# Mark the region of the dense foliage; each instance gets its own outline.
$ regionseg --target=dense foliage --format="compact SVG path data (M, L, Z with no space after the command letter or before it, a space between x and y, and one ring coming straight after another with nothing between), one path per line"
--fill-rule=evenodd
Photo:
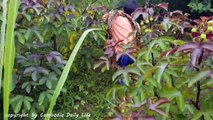
M134 11L132 16L128 16L136 26L138 20L140 28L136 31L138 39L137 44L124 46L119 46L126 50L117 54L113 54L114 51L104 51L107 47L105 43L108 35L108 25L102 19L103 14L110 11L114 8L119 8L124 1L106 0L89 0L85 1L81 0L21 0L15 27L15 39L16 47L15 64L13 70L13 78L10 99L10 109L9 113L13 114L22 113L28 113L31 119L36 119L32 114L37 114L46 113L56 86L69 57L82 33L89 28L101 27L104 31L92 31L86 38L78 53L65 84L54 108L53 113L88 113L92 115L87 119L111 119L115 118L120 119L157 119L172 119L176 120L201 119L209 120L213 119L213 106L212 102L213 98L212 89L213 70L212 66L213 62L213 17L200 17L200 19L190 19L188 14L179 10L168 12L168 3L153 4L141 3L142 7ZM129 56L135 61L131 65L119 67L117 61L119 57L124 54ZM199 6L196 10L193 6L200 4L192 1L189 5L193 11L204 12L212 11L209 0L205 8ZM154 0L151 0L150 3L158 3ZM141 15L143 19L137 20ZM37 120L42 117L37 116ZM119 44L113 44L114 47Z
M10 104L11 106L10 113L30 113L28 114L37 113L35 114L45 113L49 105L50 101L58 80L69 56L74 47L77 40L79 38L83 31L91 27L99 26L101 23L101 19L97 19L105 8L100 6L93 8L87 5L92 3L92 1L83 2L75 1L71 6L70 2L64 1L57 1L53 0L45 1L34 1L22 0L20 6L17 18L15 31L16 49L16 56L15 65L13 71L13 84L11 89L12 93L10 99ZM73 95L79 93L78 88L72 89L82 81L85 85L89 85L88 89L96 86L95 82L101 79L107 80L111 79L101 75L97 78L84 80L81 78L86 77L84 73L92 74L96 73L90 69L93 65L95 60L101 55L105 37L105 33L98 32L94 32L87 37L80 53L79 52L71 71L72 73L67 81L73 81L68 84L69 85L64 87L63 91L66 97L69 94ZM94 98L85 98L80 105L78 101L81 94L77 94L73 99L69 99L70 105L75 111L81 111L79 105L85 106L85 102L87 103ZM64 113L71 112L68 107L64 109ZM85 90L83 96L88 96L89 92ZM97 94L103 96L104 94L99 93L103 88L100 89ZM81 10L80 6L86 8ZM91 82L91 85L85 83ZM83 83L82 86L78 86L82 89ZM65 107L66 104L61 104ZM57 111L62 109L56 109ZM104 83L103 81L99 81Z
M132 13L132 18L137 19L141 14L144 20L140 21L141 29L141 34L140 44L135 46L131 44L122 45L115 43L109 44L114 47L118 46L125 49L123 51L117 52L112 50L106 49L105 53L105 57L102 57L100 62L97 63L95 67L103 65L104 63L107 69L111 65L112 68L117 69L112 78L113 81L117 81L106 95L109 100L111 100L114 106L115 118L122 119L178 119L212 119L212 103L211 105L212 97L211 89L212 83L212 57L213 47L212 38L213 32L212 28L213 24L212 17L201 17L197 20L192 20L188 18L188 14L185 14L178 10L173 12L167 12L168 7L166 3L162 3L155 5L148 5L138 9ZM132 57L130 58L135 58L135 63L128 66L121 66L113 60L119 61L118 58L122 55L127 55ZM115 67L118 64L119 66Z

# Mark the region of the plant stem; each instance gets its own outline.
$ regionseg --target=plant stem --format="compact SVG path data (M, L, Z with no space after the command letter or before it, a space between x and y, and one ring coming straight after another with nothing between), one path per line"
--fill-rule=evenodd
M151 58L152 64L154 67L156 63L155 64L154 54L152 53L151 52L151 56L152 60Z
M7 0L4 0L3 3L3 17L1 29L1 34L0 49L0 54L1 52L0 59L0 94L1 92L1 86L3 85L1 85L3 78L2 80L3 76L2 78L3 70L3 64L4 58L3 60L4 55L4 51L5 41L5 34L6 26L6 22L7 18L6 20L7 5Z
M53 50L56 51L57 51L57 47L56 43L57 45L56 40L56 35L54 34L51 38L53 41Z
M197 93L196 98L195 105L198 111L199 110L200 110L199 102L201 90L200 85L200 81L198 81L197 84ZM204 116L202 114L201 119L201 120L205 120Z
M200 85L200 81L198 81L197 84L197 91L196 98L195 105L198 110L200 110L199 104L200 92L201 92Z

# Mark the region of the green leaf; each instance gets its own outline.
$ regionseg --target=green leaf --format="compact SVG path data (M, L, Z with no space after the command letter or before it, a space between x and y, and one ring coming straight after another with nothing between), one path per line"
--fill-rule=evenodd
M27 40L28 40L30 35L31 35L32 31L31 29L28 29L25 33L24 35L26 39Z
M204 113L204 116L205 120L212 120L213 118L212 119L211 115Z
M14 112L17 113L21 110L22 105L23 101L23 99L19 99L16 105L15 104Z
M134 96L133 99L134 103L137 104L141 103L140 97L138 96Z
M51 102L52 95L50 94L46 94L46 96L49 102L50 101Z
M179 76L175 70L171 69L167 70L166 72L175 77L178 77Z
M31 103L26 99L24 99L24 103L23 101L24 105L24 107L26 110L30 110L31 106Z
M7 117L9 110L9 99L11 90L12 80L12 73L14 64L15 54L15 48L14 33L15 23L18 12L18 9L20 4L20 0L13 0L9 1L9 6L7 6L7 0L3 0L5 6L9 8L13 8L12 9L8 9L8 16L7 23L6 36L4 60L7 61L4 65L4 83L3 88L4 92L3 94L3 98L4 104L3 102L4 112L4 120L8 120L8 115ZM16 111L18 111L18 106ZM5 8L4 11L6 10Z
M31 82L25 82L23 83L21 88L23 89L27 87L30 83Z
M117 90L118 92L119 97L121 98L125 97L126 91L126 87L123 86L123 87Z
M184 100L183 96L180 91L175 88L165 88L160 91L160 95L161 97L165 97L169 99L170 100L174 100L172 99L176 98L177 103L180 110L183 111L184 109Z
M36 119L37 116L32 116L33 113L34 115L37 114L35 108L31 107L33 108L30 110L30 119L32 120Z
M177 103L180 110L183 111L184 109L184 104L185 106L184 101L184 99L182 94L180 92L180 94L177 98Z
M31 102L33 102L33 99L31 97L25 96L25 100L26 99Z
M44 39L38 31L34 30L34 32L39 39L42 44L44 41Z
M136 67L132 68L127 68L125 71L128 73L133 73L137 75L141 75L140 72L140 70Z
M35 70L32 74L32 79L35 81L37 81L38 77L38 75L36 71Z
M49 75L50 80L58 80L56 74L53 72L52 71Z
M84 32L77 43L69 58L67 64L66 62L66 66L65 66L61 76L59 80L55 90L52 98L51 99L50 106L49 106L47 114L51 114L54 106L56 102L57 98L58 97L63 86L66 80L71 67L76 55L77 55L77 53L79 50L85 38L89 32L96 30L103 30L100 28L91 28L93 29L89 29ZM50 116L48 116L44 118L46 119L44 120L49 120L50 118Z
M106 94L106 98L109 99L110 95L112 92L114 88L112 88L108 90Z
M169 115L170 109L171 104L167 104L165 107L167 108L165 108L165 112L167 115L165 116L163 116L162 120L167 120L168 119L168 113Z
M138 81L137 79L136 87L139 88L142 86L143 78L144 77L139 77Z
M39 96L38 101L39 105L42 105L43 102L45 97L45 94L42 92Z
M16 95L16 96L10 99L10 102L11 104L17 101L23 97L24 96L18 95Z
M26 92L29 93L30 93L31 89L32 86L30 85L29 84L26 88Z
M156 80L152 77L151 77L147 79L154 87L158 87L156 86L158 85Z
M189 62L189 58L186 58L182 59L178 59L174 61L173 61L169 64L174 65L178 65L185 64Z
M133 97L137 95L138 89L139 88L132 88L128 90L128 91L130 95L130 97Z
M123 75L123 80L126 85L129 86L130 78L127 72L124 72Z
M25 36L23 34L19 33L20 34L17 34L19 42L22 44L26 43L25 42Z
M31 21L31 15L24 13L26 14L23 14L28 21Z
M146 81L151 77L152 77L153 74L157 71L159 67L155 66L156 67L153 67L146 72L144 76L144 80L146 80Z
M166 51L168 49L167 45L162 41L157 42L159 43L159 47L163 50L161 51Z
M193 106L190 104L185 104L185 109L186 109L192 114L194 114L195 110L194 106Z
M167 85L170 87L172 87L172 80L171 75L166 72L164 72L163 76L166 81Z
M113 74L112 79L113 81L124 72L123 68L122 70L118 70Z
M141 101L144 101L146 98L146 96L143 90L144 89L139 89L138 91Z
M39 84L41 85L45 83L47 79L46 77L41 77L43 78L39 79Z
M209 76L209 73L212 71L203 71L199 73L191 78L190 79L190 83L189 81L188 87L190 87L195 83L201 80L202 79L203 79Z
M47 80L46 82L46 86L50 89L52 88L52 84L51 80Z
M204 113L200 111L194 114L192 115L194 115L192 119L193 120L199 120L199 117L200 119L203 114Z
M148 50L146 51L145 56L146 62L149 62L149 58L151 55L151 53L152 49L157 42L158 41L153 41L153 43L152 41L148 47Z
M183 40L174 40L175 45L184 45L186 42Z
M161 65L158 70L156 74L157 74L157 82L160 83L161 78L168 64L166 63L165 63Z
M2 86L3 74L2 76L3 72L3 66L4 56L5 42L5 35L7 20L7 0L3 0L1 7L3 8L3 11L0 11L4 13L3 14L1 17L2 17L1 21L2 19L1 23L2 21L1 25L2 23L1 29L1 33L0 48L0 54L1 52L0 57L0 87ZM1 94L1 90L0 88L0 92Z
M39 110L44 112L45 110L45 106L43 105L35 104L35 108Z

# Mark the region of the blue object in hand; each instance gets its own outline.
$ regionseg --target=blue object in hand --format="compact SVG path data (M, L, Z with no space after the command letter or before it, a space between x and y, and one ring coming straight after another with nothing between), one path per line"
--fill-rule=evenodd
M129 65L129 64L133 64L134 62L134 60L130 57L127 55L121 55L117 62L117 64L121 67L125 67Z

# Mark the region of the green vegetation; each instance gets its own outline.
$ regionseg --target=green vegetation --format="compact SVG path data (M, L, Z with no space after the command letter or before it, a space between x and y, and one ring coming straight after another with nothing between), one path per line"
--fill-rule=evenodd
M158 1L154 0L138 1L144 9L138 9L132 13L131 17L122 13L129 21L135 30L129 35L134 37L136 42L131 42L127 44L120 44L122 41L109 42L113 35L109 29L114 29L110 22L105 23L102 16L114 9L121 9L126 0L35 0L3 0L0 4L0 23L1 27L0 58L0 109L0 119L8 120L9 119L25 120L34 119L56 120L61 118L50 116L52 114L60 114L65 116L61 119L77 119L82 120L89 119L94 120L109 119L127 119L131 120L135 119L176 120L183 120L194 119L209 120L213 119L213 96L212 92L213 78L213 17L204 16L197 20L190 19L188 15L183 11L168 11L168 4L164 0ZM211 4L192 0L189 6L194 13L211 12ZM121 55L126 55L132 60L134 60L133 64L120 66L118 62ZM122 50L115 53L115 48L119 46ZM10 116L23 114L27 116L19 117L21 116ZM73 114L79 115L84 117L77 117ZM143 18L138 21L139 16ZM139 26L135 21L140 22ZM198 8L192 7L198 5ZM201 7L206 4L206 7Z

